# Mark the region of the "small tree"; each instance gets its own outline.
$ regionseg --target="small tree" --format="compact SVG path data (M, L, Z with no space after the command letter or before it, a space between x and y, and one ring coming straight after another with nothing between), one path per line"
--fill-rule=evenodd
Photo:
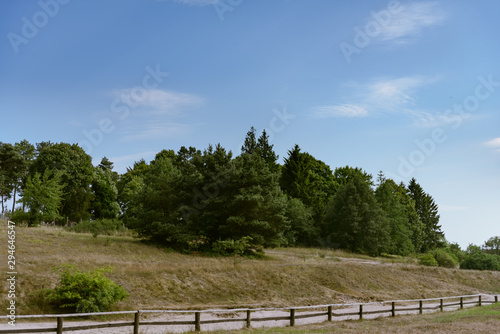
M498 236L494 237L492 237L486 241L483 247L483 249L487 251L488 253L493 254L500 255L500 237Z
M113 268L102 268L87 272L83 272L73 265L66 265L59 268L61 271L61 278L59 284L52 290L48 290L48 299L55 307L72 312L82 313L99 312L107 311L113 304L126 298L128 295L124 288L118 285L110 279L104 276L104 274L110 272Z
M24 190L22 201L25 206L29 208L27 213L21 210L13 214L13 220L26 220L30 226L36 225L43 221L53 221L56 219L60 218L59 211L61 205L63 193L63 187L60 183L60 173L53 174L50 170L46 170L42 176L37 172L32 176L27 179L26 186Z

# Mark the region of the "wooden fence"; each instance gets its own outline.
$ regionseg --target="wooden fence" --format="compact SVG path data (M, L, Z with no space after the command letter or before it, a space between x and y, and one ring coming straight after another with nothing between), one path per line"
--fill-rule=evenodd
M330 321L337 317L355 316L362 320L364 315L375 314L387 314L393 317L399 312L405 313L417 311L420 315L426 310L435 311L439 309L442 313L445 307L453 307L463 309L465 305L474 305L481 306L485 304L498 303L498 296L480 294L476 295L459 296L414 300L405 300L356 304L337 304L282 308L236 309L204 310L148 310L113 312L89 313L79 314L43 315L18 315L15 320L25 319L56 318L55 327L20 329L13 327L6 330L0 328L0 333L7 333L11 334L20 333L59 333L81 330L102 329L116 327L126 327L133 328L133 334L139 334L139 326L170 326L189 325L193 327L195 331L201 331L202 325L219 323L240 322L249 329L253 322L272 321L288 321L290 326L295 326L296 320L321 316ZM111 315L125 315L128 314L134 315L133 321L120 321L97 324L75 325L64 321L65 318L70 318ZM141 315L150 313L173 313L194 314L194 319L189 321L155 321L141 320ZM245 318L231 318L202 320L202 314L211 313L246 313ZM252 313L258 311L287 311L287 316L261 317L252 317ZM380 305L387 304L390 306L383 309L368 311L363 307L376 304ZM354 312L342 312L343 307L357 307ZM439 301L439 305L424 305L424 302ZM301 315L299 311L309 309L315 311ZM486 301L482 296L495 297ZM397 309L396 304L405 304ZM445 300L454 300L453 302L445 303ZM0 318L8 318L6 315Z

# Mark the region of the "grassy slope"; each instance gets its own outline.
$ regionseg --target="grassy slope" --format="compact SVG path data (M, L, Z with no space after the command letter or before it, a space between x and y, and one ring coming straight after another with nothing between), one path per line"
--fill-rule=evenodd
M129 292L130 298L118 305L117 309L128 309L197 308L209 306L267 306L302 305L341 302L435 297L483 292L500 292L500 272L485 272L423 267L410 264L386 264L339 261L334 252L296 249L272 251L268 260L245 260L235 264L232 258L217 258L184 255L146 244L129 237L113 237L99 236L96 240L89 234L75 234L56 228L33 228L17 227L16 252L18 279L18 314L45 313L36 304L31 296L38 289L53 287L57 283L58 275L52 268L65 263L75 263L84 271L107 266L115 268L109 276ZM5 223L1 223L0 244L7 250L7 236ZM1 285L2 304L6 305L6 284ZM6 260L2 262L2 271L6 272Z

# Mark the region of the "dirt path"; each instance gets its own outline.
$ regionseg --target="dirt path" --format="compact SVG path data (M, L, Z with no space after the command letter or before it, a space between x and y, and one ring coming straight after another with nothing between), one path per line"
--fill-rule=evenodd
M224 323L208 324L202 324L200 328L204 331L243 329L246 325L246 311L236 312L232 311L228 312L203 311L200 321L222 319L238 319L242 321ZM289 320L254 321L258 318L269 317L290 317L290 310L276 309L263 310L252 311L251 315L253 328L266 327L285 327L291 325ZM194 330L194 325L177 325L173 326L155 325L140 325L140 334L180 333ZM143 313L140 321L194 321L194 314L176 313ZM297 308L295 313L296 319L295 324L300 325L316 323L327 321L327 316L323 315L309 318L300 319L300 315L322 312L326 312L326 306L318 309L303 309ZM372 319L391 315L391 302L363 304L363 313L383 310L388 312L380 314L363 314L363 319ZM359 319L359 315L341 315L347 313L359 312L359 304L355 305L350 304L345 306L335 306L333 310L334 316L332 321L354 320ZM74 331L71 333L92 334L116 334L133 333L132 326L116 328ZM6 319L4 324L0 325L0 330L15 329L55 328L55 320L50 323L17 323L15 328L6 324ZM418 314L420 310L406 310L420 307L418 301L396 302L397 315L412 314ZM423 303L423 313L430 313L439 311L439 302L428 301ZM66 321L64 327L98 324L100 322L72 322ZM494 296L483 295L482 301L494 301ZM455 310L460 306L456 305L444 308L445 312ZM445 299L444 304L457 302L459 299ZM477 301L478 297L465 299L463 301ZM465 304L464 307L471 307L478 304ZM431 311L425 308L436 308Z

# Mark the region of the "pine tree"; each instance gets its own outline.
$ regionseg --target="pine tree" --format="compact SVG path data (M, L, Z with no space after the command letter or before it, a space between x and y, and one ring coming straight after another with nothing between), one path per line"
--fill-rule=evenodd
M444 234L441 230L441 226L439 224L439 220L438 207L433 198L429 194L425 193L421 186L416 182L415 178L412 178L408 186L408 191L410 196L415 202L415 208L420 220L423 225L423 240L420 252L424 253L428 251L442 246L443 242Z
M268 165L270 169L276 171L278 168L277 159L278 161L278 156L273 149L274 145L269 143L269 135L267 135L265 128L261 135L258 139L257 144L257 149L256 149L258 153L261 157Z
M256 151L257 147L256 133L256 129L252 126L250 130L248 131L243 145L241 149L241 153L244 154L252 154Z
M378 255L388 249L389 243L389 226L384 212L380 207L370 186L359 176L355 176L351 181L341 186L329 204L325 218L325 233L331 242L338 247L356 252L363 252L372 255Z
M388 220L390 235L390 239L388 249L388 253L406 256L414 251L414 246L411 239L412 233L411 229L409 227L409 219L404 199L398 190L398 186L392 179L385 179L382 173L379 173L378 180L378 186L375 192L377 201L385 213Z

